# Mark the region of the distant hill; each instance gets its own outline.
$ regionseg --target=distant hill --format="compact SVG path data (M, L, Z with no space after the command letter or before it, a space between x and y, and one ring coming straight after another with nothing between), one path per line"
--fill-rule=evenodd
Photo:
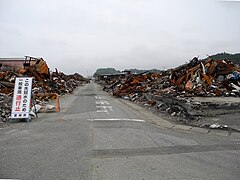
M225 53L217 53L219 54L211 55L210 57L211 59L216 60L221 60L226 59L231 61L240 66L240 53L233 54ZM210 58L209 57L207 58L206 59L206 60Z
M149 70L145 70L133 69L126 69L123 71L130 71L134 74L140 74L145 72L149 72L160 73L161 71L162 70L153 69Z
M224 59L229 60L240 66L240 53L232 54L227 53L223 52L225 53L219 53L211 56L204 59L202 60L207 60L211 58L211 59L216 60L222 60ZM99 68L99 70L98 68L94 74L94 76L98 75L113 74L117 74L122 72L113 68ZM146 72L153 72L158 73L162 71L160 70L155 69L147 70L131 69L125 69L125 71L130 71L134 74L140 74Z
M98 68L94 74L94 76L98 75L102 75L115 74L122 73L120 71L115 69L116 68L99 68L99 70Z
M93 76L100 75L117 74L121 73L122 72L113 68L100 68L98 69L97 69ZM140 74L146 72L150 72L159 73L162 71L160 70L155 69L147 70L131 69L126 69L123 71L130 71L134 74Z

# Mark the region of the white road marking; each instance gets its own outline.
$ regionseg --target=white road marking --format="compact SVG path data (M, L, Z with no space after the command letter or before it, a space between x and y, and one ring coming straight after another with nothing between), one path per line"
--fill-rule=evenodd
M113 111L112 106L105 106L103 105L107 105L111 104L109 102L105 100L105 97L99 96L95 96L96 102L95 101L96 105L96 108L98 108L97 112L100 113L104 113L109 114L108 110L109 110Z
M138 119L134 119L120 118L113 118L109 119L87 119L90 121L126 121L141 122L147 122L144 120Z
M105 97L97 96L95 96L95 99L99 100L104 99L105 99Z
M109 102L105 100L100 100L102 101L96 101L96 104L100 104L104 105L105 104L109 105L110 103Z
M102 112L107 113L108 113L108 110L97 110L98 113L104 113Z
M112 106L96 106L97 108L106 109L112 109Z

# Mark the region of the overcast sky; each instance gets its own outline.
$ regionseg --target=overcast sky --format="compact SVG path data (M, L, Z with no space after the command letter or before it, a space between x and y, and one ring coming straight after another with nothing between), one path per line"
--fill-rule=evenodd
M160 69L174 67L184 63L193 57L198 55L202 58L206 58L206 54L214 54L220 52L225 52L234 53L239 52L240 44L240 2L235 1L225 2L220 1L188 0L169 1L155 0L0 0L0 57L23 57L27 55L44 58L51 69L57 68L66 73L78 72L84 75L93 74L98 67L112 67L122 70L129 68L150 69L155 68Z

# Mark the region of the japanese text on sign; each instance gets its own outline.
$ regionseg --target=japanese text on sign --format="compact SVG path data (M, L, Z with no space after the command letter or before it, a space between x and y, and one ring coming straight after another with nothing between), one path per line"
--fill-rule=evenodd
M14 95L13 99L12 108L11 118L29 118L30 103L31 99L32 82L32 78L26 77L22 78L16 78L15 82Z

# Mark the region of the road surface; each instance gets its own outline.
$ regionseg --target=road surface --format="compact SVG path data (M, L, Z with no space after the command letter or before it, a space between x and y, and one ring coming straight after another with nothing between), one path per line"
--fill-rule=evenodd
M152 114L146 110L124 100L113 97L102 91L100 87L94 83L90 83L78 89L74 95L67 95L61 98L61 112L40 114L40 118L34 120L28 124L22 122L18 123L14 123L9 127L0 130L0 178L22 179L26 180L41 179L64 179L121 180L138 180L183 179L187 180L218 179L238 180L240 177L240 140L238 134L226 136L220 132L216 133L210 133L206 130L181 126L172 126L160 118Z

